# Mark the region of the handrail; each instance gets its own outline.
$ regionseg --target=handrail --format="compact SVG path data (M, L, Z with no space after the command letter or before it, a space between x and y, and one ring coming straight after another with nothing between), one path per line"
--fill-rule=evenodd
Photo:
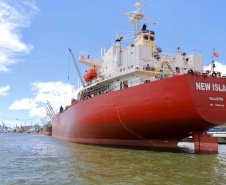
M175 69L170 71L166 71L166 69L169 69L169 67L165 67L163 68L159 67L155 68L153 66L149 66L149 69L148 68L147 70L147 65L143 65L139 64L140 65L133 65L133 67L131 68L132 65L131 65L126 68L124 68L122 67L119 71L110 73L106 74L108 75L100 74L99 73L99 77L95 79L94 83L103 81L104 80L109 79L123 75L127 74L131 72L138 71L146 71L153 72L157 74L166 73L164 74L170 73L177 72L176 67ZM184 71L184 68L182 67L178 67L178 70L183 71ZM150 68L153 69L157 69L160 71L156 71L150 70ZM188 70L193 68L186 68L186 73L187 71ZM130 69L127 68L130 67ZM200 71L198 72L203 72L201 71ZM126 70L123 70L124 69ZM120 71L121 70L123 71Z

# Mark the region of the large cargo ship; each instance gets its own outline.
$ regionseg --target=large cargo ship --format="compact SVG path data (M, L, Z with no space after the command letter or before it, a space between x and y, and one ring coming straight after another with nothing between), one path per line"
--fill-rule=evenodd
M136 25L136 33L131 37L128 38L120 37L116 31L116 43L107 52L102 46L100 58L91 58L88 56L80 56L80 62L91 68L86 72L84 77L86 85L78 70L81 82L83 87L78 94L77 100L72 100L71 105L64 110L61 110L52 121L52 135L54 137L78 143L140 147L169 148L176 148L178 142L189 135L193 135L196 151L218 152L217 138L211 138L206 134L206 130L220 124L226 123L226 109L225 105L226 93L226 80L222 74L214 70L215 66L213 59L210 71L203 71L203 58L201 54L194 51L190 54L181 51L179 46L174 55L163 53L161 48L156 47L155 32L147 29L146 24L139 30L139 23L141 19L152 21L151 19L145 17L142 13L140 4L136 3L137 10L133 12L122 14L129 17L131 23ZM133 43L127 46L123 47L122 42L128 39L134 39ZM76 68L78 68L72 52L71 53L75 63Z
M51 123L49 123L43 126L43 131L42 131L44 135L51 136L52 134L52 127Z

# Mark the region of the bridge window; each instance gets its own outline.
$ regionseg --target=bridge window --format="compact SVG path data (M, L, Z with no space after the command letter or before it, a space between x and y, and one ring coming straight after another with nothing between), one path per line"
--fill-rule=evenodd
M147 40L148 40L148 36L144 36L144 39Z

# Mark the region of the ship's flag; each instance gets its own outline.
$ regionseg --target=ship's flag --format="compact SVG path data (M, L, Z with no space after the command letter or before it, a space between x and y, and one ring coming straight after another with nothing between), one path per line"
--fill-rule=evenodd
M214 53L214 57L218 57L218 55L215 51Z
M157 23L158 22L154 22L153 25L156 25Z

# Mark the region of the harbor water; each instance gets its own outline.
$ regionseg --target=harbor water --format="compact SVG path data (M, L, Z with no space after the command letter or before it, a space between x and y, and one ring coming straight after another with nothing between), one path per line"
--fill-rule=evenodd
M13 134L8 133L6 134L0 134L0 185L8 184L25 184L29 185L34 184L109 184L179 184L226 184L226 145L219 145L219 153L208 155L194 153L193 143L179 143L177 152L162 152L151 150L142 150L115 148L78 144L60 140L52 137L39 134Z

